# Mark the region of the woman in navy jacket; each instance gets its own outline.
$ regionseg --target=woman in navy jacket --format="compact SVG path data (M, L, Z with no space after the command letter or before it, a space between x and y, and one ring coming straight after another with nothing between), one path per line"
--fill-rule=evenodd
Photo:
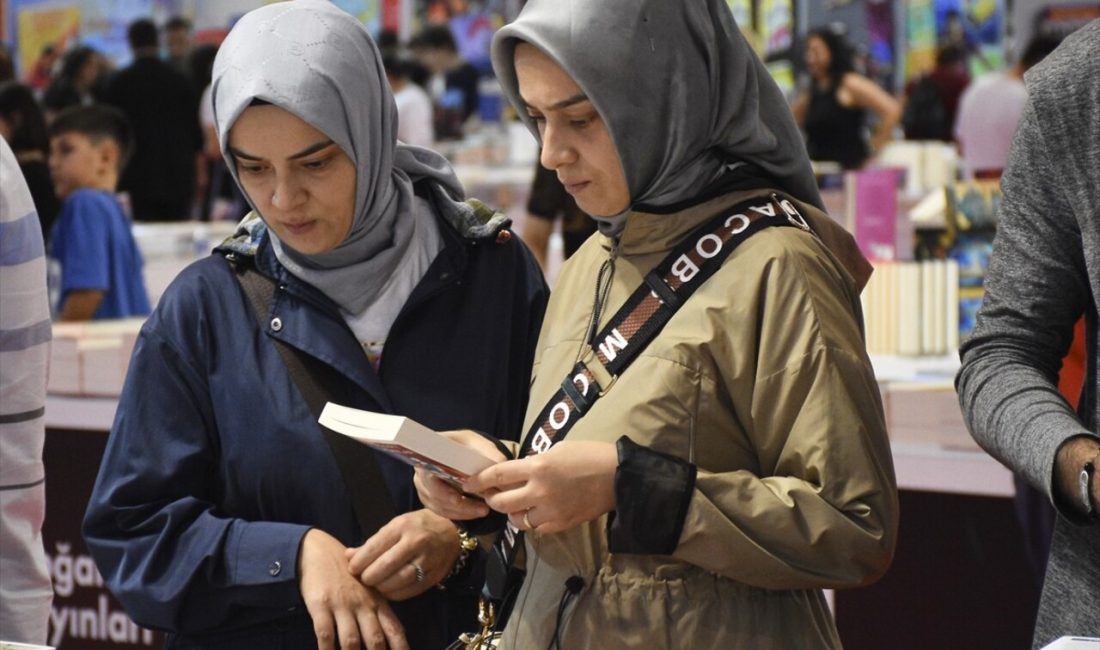
M255 210L236 236L177 277L142 330L85 522L85 537L107 584L139 624L169 631L168 647L280 648L441 647L472 624L478 576L460 558L460 534L453 523L421 508L407 466L380 456L376 461L398 515L379 530L361 530L336 461L273 343L277 339L335 370L342 383L333 400L367 409L406 415L434 429L473 428L515 438L525 409L532 353L548 293L538 267L506 227L507 221L475 203L459 202L462 190L446 162L433 152L396 143L396 113L375 46L359 23L325 1L269 5L242 17L223 45L215 67L214 100L220 138L231 170ZM274 281L277 290L267 313L259 320L234 273L242 264ZM347 570L347 549L365 543L379 550L366 587Z

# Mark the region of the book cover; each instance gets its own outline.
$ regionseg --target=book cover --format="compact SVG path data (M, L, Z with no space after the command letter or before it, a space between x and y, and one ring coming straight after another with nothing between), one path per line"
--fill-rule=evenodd
M367 411L344 406L329 402L324 408L318 421L322 426L358 441L415 467L421 467L455 485L497 462L466 446L436 432L407 417Z
M894 168L870 168L846 174L849 206L848 228L853 234L861 251L872 261L891 261L899 258L897 247L898 227L897 187L900 171Z

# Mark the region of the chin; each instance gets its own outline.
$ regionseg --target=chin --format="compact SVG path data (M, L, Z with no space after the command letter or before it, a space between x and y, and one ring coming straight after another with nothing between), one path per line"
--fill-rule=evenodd
M577 201L578 207L587 214L593 217L609 218L618 216L628 210L629 204L623 205L617 209L609 207L607 204L589 205Z

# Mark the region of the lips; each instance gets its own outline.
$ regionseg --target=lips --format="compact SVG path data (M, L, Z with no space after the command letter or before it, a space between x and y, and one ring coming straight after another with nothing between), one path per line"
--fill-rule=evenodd
M562 183L567 192L574 195L584 190L590 183L589 181L571 182L562 181Z
M284 223L283 226L289 233L296 235L300 235L306 233L313 227L316 222L312 220L308 221L295 223Z

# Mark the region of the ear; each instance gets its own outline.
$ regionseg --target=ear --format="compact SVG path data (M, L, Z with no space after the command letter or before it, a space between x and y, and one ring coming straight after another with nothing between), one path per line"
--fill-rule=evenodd
M97 161L108 170L115 171L119 171L119 165L121 154L118 144L112 139L106 138L96 145Z

